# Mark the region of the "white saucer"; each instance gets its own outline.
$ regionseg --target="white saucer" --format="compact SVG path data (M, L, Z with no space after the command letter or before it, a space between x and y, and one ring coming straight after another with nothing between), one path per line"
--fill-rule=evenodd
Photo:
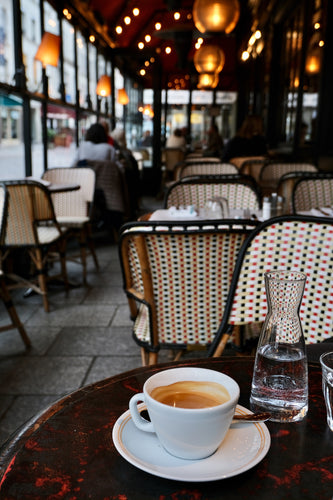
M175 457L168 453L159 442L155 434L141 431L134 425L130 414L127 410L117 421L113 428L112 436L114 444L119 453L130 463L140 469L157 476L169 479L194 482L200 482L218 480L231 477L244 472L253 467L262 460L269 450L271 441L269 431L264 423L242 423L232 424L224 440L216 452L208 458L197 460L186 460ZM251 412L238 404L236 413L247 414ZM142 404L138 407L143 410L146 406Z

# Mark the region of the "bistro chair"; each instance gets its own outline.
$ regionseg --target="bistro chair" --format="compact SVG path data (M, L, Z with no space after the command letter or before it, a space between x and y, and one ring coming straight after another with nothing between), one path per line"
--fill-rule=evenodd
M259 183L263 191L269 193L275 190L276 192L280 178L285 174L292 172L318 172L318 168L312 164L296 162L292 163L273 162L265 163L260 171L259 178Z
M209 156L206 157L201 154L196 156L186 155L185 159L185 163L192 163L190 164L197 163L220 163L221 161L221 159L217 157Z
M325 206L331 211L327 214L333 216L333 211L330 210L333 208L333 173L321 173L310 177L305 177L298 179L294 186L292 194L292 205L293 213L297 213L303 211L309 211L313 209L323 210Z
M142 361L143 365L157 363L159 349L165 348L181 352L190 346L207 346L211 344L221 320L236 258L245 238L256 225L255 221L224 220L222 225L216 221L184 222L135 222L124 225L120 234L119 252L125 292L128 299L131 317L134 323L133 330L133 338L141 348Z
M230 209L259 209L261 205L260 191L255 187L255 181L250 176L230 175L193 178L187 178L179 181L170 186L166 192L164 200L164 208L176 207L192 205L198 208L203 208L208 201L215 197L222 197L228 199L228 205Z
M209 352L212 357L221 355L229 339L234 327L257 326L263 322L267 313L267 309L264 280L264 272L279 270L291 270L304 272L307 276L304 294L300 309L300 316L303 328L305 340L308 344L318 343L332 337L333 319L333 281L332 264L333 242L333 219L308 216L298 216L290 215L270 219L262 223L251 233L239 252L224 312L222 321Z
M7 285L6 280L6 276L2 269L0 269L0 296L6 309L10 319L10 323L0 326L0 332L1 332L13 329L17 329L19 332L24 343L27 347L31 347L31 342L19 317L10 295ZM0 184L0 244L1 244L3 236L5 225L6 212L8 207L8 197L6 187L4 184Z
M78 183L81 189L73 191L54 193L52 197L55 213L57 220L62 227L69 230L66 233L67 242L74 238L79 243L80 249L79 255L75 254L66 254L66 260L82 264L83 270L83 282L86 283L87 279L87 254L92 255L97 270L99 266L92 236L91 219L95 188L95 180L96 176L93 169L86 167L79 167L75 168L53 168L46 171L43 175L43 179L55 184Z
M164 148L162 152L162 162L165 167L165 171L167 179L172 180L174 174L174 170L177 164L184 161L185 153L182 148L175 148L169 147L171 148Z
M68 286L65 253L65 233L56 219L53 205L49 191L43 184L33 181L19 180L17 181L6 181L5 183L8 194L8 207L5 217L0 249L0 258L1 268L3 268L5 261L14 250L26 251L30 258L34 269L30 277L19 276L13 272L7 272L6 276L14 283L8 288L31 288L43 298L44 311L49 312L49 304L47 282L52 277L48 275L49 259L54 257L54 249L60 256L61 272L51 279L61 277L67 290Z
M244 161L239 162L240 168L239 166L239 171L241 174L250 175L259 183L259 179L261 170L268 160L264 157L246 157L242 159ZM231 160L230 161L230 162L235 164L236 165L234 162L235 159Z
M237 167L229 163L215 162L213 161L207 162L203 161L199 163L200 162L187 163L183 164L179 172L179 179L190 177L199 176L216 175L235 174L239 174Z

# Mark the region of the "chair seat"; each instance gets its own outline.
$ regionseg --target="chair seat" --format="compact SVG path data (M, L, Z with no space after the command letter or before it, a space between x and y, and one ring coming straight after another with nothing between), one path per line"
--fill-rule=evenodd
M42 244L49 244L53 242L54 241L58 240L61 235L59 231L56 227L42 226L37 228L38 239L41 245Z
M87 216L60 216L56 218L58 219L57 220L61 226L68 227L80 227L90 221L90 218Z

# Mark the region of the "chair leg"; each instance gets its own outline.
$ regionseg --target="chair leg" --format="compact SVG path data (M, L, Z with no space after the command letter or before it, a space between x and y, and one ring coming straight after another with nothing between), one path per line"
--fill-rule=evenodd
M35 258L35 262L38 275L38 279L39 287L41 291L43 302L43 304L45 312L49 312L50 308L49 307L49 303L47 291L47 278L46 269L43 260L42 252L40 249L36 249L34 254Z
M86 284L87 280L87 266L86 241L86 236L84 230L81 230L79 234L80 250L80 254L81 262L83 270L83 283Z
M5 281L1 276L0 283L1 295L5 306L10 317L12 321L12 325L8 328L4 327L5 330L12 327L16 327L20 334L23 341L27 348L31 347L31 342L25 330L23 325L20 320L9 293Z
M222 338L214 352L212 356L215 357L220 357L223 352L226 346L228 340L230 336L228 333L225 333L222 337Z
M98 271L99 267L99 265L97 257L95 250L95 246L93 241L92 234L91 224L87 224L85 230L86 228L86 236L87 242L90 252L93 257L94 263L95 263L95 267Z
M141 351L141 358L142 366L146 366L148 365L147 358L147 354L144 348L142 346Z
M152 365L157 363L158 361L158 353L153 352L149 352L148 361L149 365Z

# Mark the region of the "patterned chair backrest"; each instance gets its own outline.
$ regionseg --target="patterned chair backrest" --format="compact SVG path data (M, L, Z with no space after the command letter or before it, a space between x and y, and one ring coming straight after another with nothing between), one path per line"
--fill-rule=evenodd
M193 164L194 163L219 163L221 162L220 158L216 157L205 157L201 155L202 156L186 156L184 161L189 164L189 163Z
M238 174L239 172L236 166L229 163L216 162L198 163L194 162L182 166L179 174L179 178L182 178L194 176L216 175L233 174Z
M256 224L243 225L230 222L220 226L214 222L186 223L148 222L130 223L123 226L119 244L121 263L124 275L125 290L128 296L133 319L137 317L134 296L146 311L134 325L134 334L139 341L154 347L164 344L172 346L193 344L210 345L221 320L237 255L246 237ZM142 318L147 319L143 325Z
M264 272L276 270L294 270L303 272L308 276L300 309L300 316L306 343L315 343L331 337L333 329L333 219L316 217L296 216L291 215L268 220L257 227L250 236L240 251L234 274L224 315L215 343L211 350L213 354L223 335L230 330L230 325L243 325L263 322L267 313L267 309L264 278Z
M163 151L163 157L165 162L166 170L169 171L173 171L176 165L184 160L185 153L184 152L181 148L165 148Z
M87 216L91 207L94 198L95 184L95 172L91 168L83 167L76 168L56 168L48 169L43 175L43 179L55 184L80 184L80 189L67 192L54 193L52 196L55 212L57 217L66 216Z
M57 236L61 234L60 228L56 221L53 204L48 189L40 183L32 181L6 181L5 183L8 195L8 204L3 241L3 245L14 246L29 245L34 246L39 244L39 231L42 231L44 223L51 223Z
M169 187L165 195L164 204L165 208L193 205L199 208L203 208L207 201L215 197L222 197L228 200L229 208L234 209L244 209L242 208L256 209L260 208L260 195L254 187L240 180L222 179L203 179L185 179L177 182Z
M279 179L285 174L291 172L317 172L318 168L312 164L294 162L296 163L284 163L272 162L264 165L260 172L260 176L259 180L263 183L267 183L273 186L277 186Z
M330 175L320 178L306 178L298 180L294 187L292 197L292 205L294 213L311 210L312 208L329 207L333 207L333 174L328 174Z

